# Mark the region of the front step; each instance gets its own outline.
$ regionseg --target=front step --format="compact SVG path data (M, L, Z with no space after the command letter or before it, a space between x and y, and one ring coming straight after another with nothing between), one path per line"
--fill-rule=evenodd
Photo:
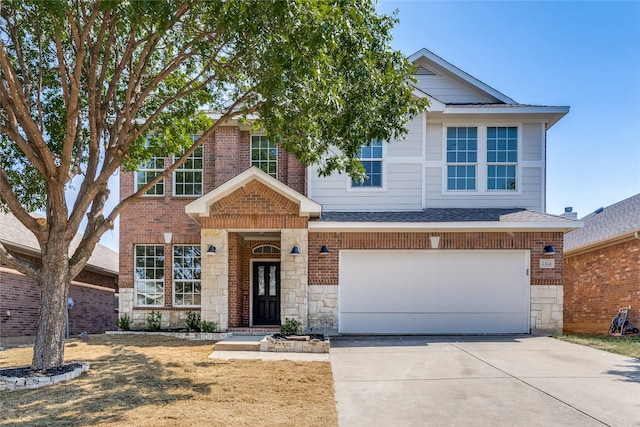
M254 352L260 351L260 341L233 341L225 340L216 343L215 346L214 351L256 351Z
M251 331L255 333L249 335L239 332L233 332L233 335L223 340L216 343L215 346L214 351L260 351L260 341L268 334L263 332L259 333L256 331Z

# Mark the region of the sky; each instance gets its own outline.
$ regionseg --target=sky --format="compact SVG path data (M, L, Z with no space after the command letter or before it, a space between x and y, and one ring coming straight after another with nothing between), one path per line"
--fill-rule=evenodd
M425 48L469 74L520 103L537 105L570 106L570 112L548 131L547 139L547 213L560 214L569 206L582 218L600 207L606 207L640 192L640 1L400 1L380 0L377 6L378 12L390 15L396 10L399 21L394 28L392 46L408 56ZM103 235L101 243L117 251L118 228ZM112 186L110 201L118 200L117 184Z
M377 10L389 16L396 9L399 22L394 28L392 46L409 56L424 47L479 80L522 104L569 106L571 111L547 132L547 213L562 214L565 207L571 207L582 218L600 207L606 207L640 192L640 0L625 1L401 1L380 0Z

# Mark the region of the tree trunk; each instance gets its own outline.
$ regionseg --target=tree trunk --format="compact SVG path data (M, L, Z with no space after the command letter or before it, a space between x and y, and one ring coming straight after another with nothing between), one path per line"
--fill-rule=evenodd
M40 294L40 309L32 364L32 368L40 370L62 366L64 362L64 350L66 331L67 309L67 300L70 283L69 267L67 253L67 248L63 248L64 244L57 244L53 251L56 255L43 257L42 273L39 280Z

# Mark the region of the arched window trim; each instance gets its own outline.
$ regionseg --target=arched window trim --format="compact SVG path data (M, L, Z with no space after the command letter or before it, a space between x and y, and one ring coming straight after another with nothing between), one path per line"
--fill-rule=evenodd
M274 245L270 244L263 244L253 248L252 253L255 254L280 254L280 248Z

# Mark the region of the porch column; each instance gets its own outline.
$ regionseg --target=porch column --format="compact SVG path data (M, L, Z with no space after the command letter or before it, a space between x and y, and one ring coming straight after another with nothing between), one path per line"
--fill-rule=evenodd
M281 229L281 322L284 323L287 318L292 318L302 323L301 328L304 332L308 327L308 229ZM292 255L291 250L294 245L298 246L300 255Z
M228 328L228 234L226 230L218 229L201 229L201 256L202 260L201 271L201 316L202 320L215 321L218 327L218 331L226 331ZM207 251L211 245L215 246L216 250L215 254L209 254Z

